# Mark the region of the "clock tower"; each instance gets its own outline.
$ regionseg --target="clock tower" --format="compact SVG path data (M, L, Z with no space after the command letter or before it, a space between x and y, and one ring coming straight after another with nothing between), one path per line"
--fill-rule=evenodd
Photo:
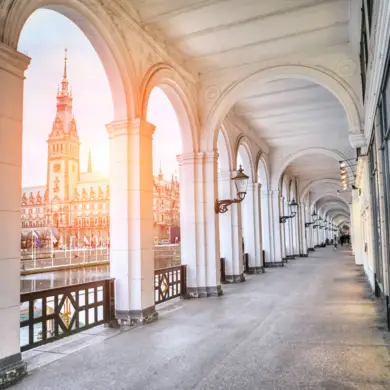
M75 188L80 178L79 152L80 148L80 144L75 120L72 110L72 93L69 89L69 85L67 77L67 52L65 49L65 55L63 79L57 93L57 109L51 132L47 141L48 147L47 188L50 202L66 202L71 200Z

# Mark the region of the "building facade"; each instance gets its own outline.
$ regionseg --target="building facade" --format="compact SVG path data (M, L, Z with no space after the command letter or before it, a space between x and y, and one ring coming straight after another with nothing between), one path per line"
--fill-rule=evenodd
M57 96L56 114L51 131L47 139L48 151L47 174L47 181L45 185L23 188L21 202L21 248L30 248L33 241L33 231L37 234L41 243L45 246L51 245L51 233L55 236L60 246L74 248L86 245L99 246L109 246L109 234L110 217L109 212L110 204L110 187L108 178L101 173L93 170L91 152L89 151L87 172L80 172L80 141L72 108L73 97L69 85L67 74L67 59L65 55L63 78ZM171 228L179 226L180 206L180 187L177 179L172 176L172 180L165 180L161 168L159 174L154 176L153 197L153 229L154 239L156 243L162 240L170 240Z

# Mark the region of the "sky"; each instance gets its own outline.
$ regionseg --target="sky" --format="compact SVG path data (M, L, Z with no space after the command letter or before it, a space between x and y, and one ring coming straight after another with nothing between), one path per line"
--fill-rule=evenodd
M87 170L88 150L91 149L93 169L109 174L109 143L105 125L113 120L113 107L110 88L103 66L92 45L80 29L71 21L55 11L42 9L34 12L27 21L22 31L18 47L19 51L31 57L31 62L26 74L24 94L23 149L22 186L46 185L47 165L47 139L51 130L56 111L56 99L57 87L62 80L65 47L68 51L68 80L73 93L73 108L81 144L80 156L82 173ZM178 169L176 155L181 153L181 145L180 130L175 112L167 97L161 89L155 88L152 92L148 106L147 119L156 126L153 144L153 172L157 174L161 163L165 178L170 178L172 174L177 174Z

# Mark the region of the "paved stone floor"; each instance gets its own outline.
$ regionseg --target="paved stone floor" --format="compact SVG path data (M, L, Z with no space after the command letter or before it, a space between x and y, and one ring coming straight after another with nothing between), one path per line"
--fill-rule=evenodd
M175 302L173 306L162 311L159 321L106 339L33 371L13 389L71 389L75 390L104 389L159 389L252 389L271 390L318 389L363 390L390 389L390 376L388 346L388 334L381 329L382 322L378 319L376 306L359 268L354 265L353 258L345 248L335 253L329 247L317 251L306 258L292 260L283 268L270 269L264 274L252 276L243 284L224 286L225 296L218 298Z

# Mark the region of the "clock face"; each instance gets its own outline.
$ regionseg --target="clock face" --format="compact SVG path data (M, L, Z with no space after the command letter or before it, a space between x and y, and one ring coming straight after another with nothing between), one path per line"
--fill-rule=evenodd
M56 172L60 172L61 170L61 165L59 164L54 164L53 167L53 171Z

